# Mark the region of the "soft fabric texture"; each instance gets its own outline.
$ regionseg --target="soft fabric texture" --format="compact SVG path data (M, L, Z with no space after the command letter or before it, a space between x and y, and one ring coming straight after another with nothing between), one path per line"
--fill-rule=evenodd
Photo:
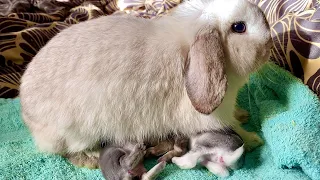
M116 11L121 10L131 15L146 18L157 18L166 14L174 7L180 4L184 0L1 0L0 7L0 97L5 98L11 98L17 96L21 77L24 71L26 66L41 48L53 37L62 30L74 24L92 19L104 15L109 15ZM271 29L273 42L272 55L272 60L301 79L316 93L320 96L320 88L318 78L320 75L320 45L319 40L320 32L320 28L319 24L320 20L320 0L249 0L260 7L265 14Z
M266 180L273 179L290 180L294 179L305 180L311 178L315 180L320 179L320 169L319 165L320 153L320 140L319 136L320 122L320 104L318 98L301 81L294 77L290 73L272 64L264 66L258 73L251 76L249 83L240 91L238 101L240 106L249 111L251 118L246 126L249 130L258 131L266 141L265 145L246 155L245 163L243 168L233 172L229 179L233 180L246 179L253 179ZM24 125L21 119L19 99L0 99L0 179L10 180L11 179L28 179L32 180L43 179L103 179L100 170L91 170L84 168L78 168L70 164L63 158L59 156L40 153L36 150L28 130ZM203 180L208 179L217 179L213 174L209 172L204 168L199 166L191 170L181 170L173 164L169 164L164 171L158 177L158 179L170 179L174 180L187 179ZM147 160L146 165L148 169L155 164L155 160Z

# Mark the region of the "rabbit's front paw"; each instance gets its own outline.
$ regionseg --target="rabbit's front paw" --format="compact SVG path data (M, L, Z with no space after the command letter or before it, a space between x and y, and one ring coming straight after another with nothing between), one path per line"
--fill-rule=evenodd
M234 115L235 119L242 123L247 123L249 118L249 112L239 107L236 107L234 113Z
M249 132L242 128L243 127L237 126L235 128L234 126L234 131L239 135L240 135L243 140L245 149L247 151L251 151L256 148L264 144L264 142L256 132Z
M250 152L251 151L260 146L264 144L264 142L257 133L253 132L248 132L248 134L246 134L246 136L244 140L244 144L245 150Z

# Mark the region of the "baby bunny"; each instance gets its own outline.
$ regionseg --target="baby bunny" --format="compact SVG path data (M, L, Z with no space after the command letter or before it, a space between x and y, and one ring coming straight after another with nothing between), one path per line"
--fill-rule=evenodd
M270 53L271 42L269 26L262 11L256 6L245 0L191 0L180 4L170 15L152 20L121 15L113 16L105 16L76 24L64 30L51 39L37 54L29 64L21 80L20 93L23 119L33 135L37 147L42 151L64 155L76 162L77 157L87 156L90 163L98 158L93 153L99 143L104 140L121 145L127 142L146 143L160 139L172 133L184 135L188 137L197 133L231 126L243 139L248 149L261 145L262 141L255 133L246 131L240 127L239 123L233 116L234 107L238 90L246 82L248 75L267 61Z
M108 145L101 150L101 154L99 158L99 163L103 176L108 180L130 180L136 178L140 178L143 180L149 180L154 179L165 167L166 163L167 162L163 161L157 164L151 169L147 172L143 164L144 156L146 152L144 144L135 144L128 143L122 147L110 145Z
M187 151L188 146L189 142L189 138L181 136L168 136L168 137L159 142L155 142L158 144L149 145L149 146L146 151L146 157L153 156L161 156L158 160L158 162L163 162L161 161L167 162L172 161L170 160L174 157L178 157L184 155Z
M229 176L229 172L227 168L235 169L239 168L242 164L244 159L244 145L243 141L239 135L234 132L230 129L225 129L218 131L210 131L198 134L198 135L191 137L190 151L186 154L180 157L176 157L172 158L172 162L179 166L180 168L185 169L190 169L195 167L198 161L208 169L209 171L218 176L223 177Z

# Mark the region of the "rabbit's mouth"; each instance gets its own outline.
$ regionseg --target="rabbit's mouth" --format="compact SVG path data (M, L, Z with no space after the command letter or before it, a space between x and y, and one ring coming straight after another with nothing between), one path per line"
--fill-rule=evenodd
M273 46L273 42L271 38L270 38L268 42L266 43L265 48L262 48L263 52L261 54L262 58L261 56L261 59L266 61L266 63L269 59L271 55L271 49Z
M262 59L266 60L265 61L265 62L269 61L269 60L271 56L271 51L269 51Z
M258 53L258 57L256 58L254 70L252 72L257 70L258 69L262 66L269 61L271 54L271 48L267 47L266 47L262 49L263 50Z
M265 62L269 61L271 54L271 48L267 49L264 49L264 51L261 55L261 59L260 57L261 61L264 61L261 63L267 63Z

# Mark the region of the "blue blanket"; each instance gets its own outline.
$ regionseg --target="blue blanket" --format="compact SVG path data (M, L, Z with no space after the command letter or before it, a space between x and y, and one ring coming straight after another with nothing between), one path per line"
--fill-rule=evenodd
M319 99L299 80L294 77L289 73L273 64L267 64L259 72L252 75L248 84L243 87L239 92L238 101L239 106L249 111L250 115L249 123L245 125L247 129L258 132L265 140L265 145L246 155L244 167L240 170L234 171L228 179L240 180L243 179L268 180L273 179L290 180L294 179L301 180L309 179L320 180L320 106ZM68 180L77 179L103 179L100 171L83 168L78 168L72 165L60 156L40 153L36 149L29 132L21 120L19 99L0 99L0 180L23 179L27 179L34 180L41 179L45 180L50 179ZM191 170L180 170L174 164L169 164L164 171L158 177L158 179L187 179L192 180L217 179L214 175L202 167L198 166ZM148 160L145 167L149 168L156 164L154 160Z

